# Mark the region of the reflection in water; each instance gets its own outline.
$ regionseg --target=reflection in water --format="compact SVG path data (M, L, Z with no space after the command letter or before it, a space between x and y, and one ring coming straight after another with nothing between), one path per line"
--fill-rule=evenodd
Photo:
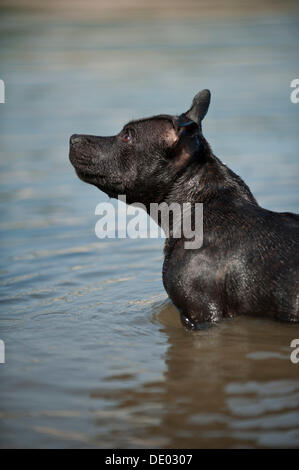
M271 322L248 318L240 318L236 320L228 320L203 332L192 333L182 330L175 307L168 301L155 307L153 315L154 322L162 323L162 330L168 335L168 347L165 359L167 367L161 380L146 383L137 388L132 387L105 389L96 389L91 392L92 399L109 399L115 403L108 412L96 411L96 424L101 430L98 435L99 443L103 441L105 430L110 427L118 447L166 447L173 448L258 447L269 446L290 447L299 445L299 377L296 369L289 359L290 350L287 346L294 335L293 325L282 325L274 334L271 330ZM267 356L255 354L254 360L246 360L259 345L265 348L265 338L267 338ZM277 356L281 361L282 367L277 367ZM116 376L109 379L117 381L122 379Z

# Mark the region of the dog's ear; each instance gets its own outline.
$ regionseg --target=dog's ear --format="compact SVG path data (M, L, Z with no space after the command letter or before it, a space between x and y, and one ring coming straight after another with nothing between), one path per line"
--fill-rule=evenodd
M196 94L193 100L191 108L187 111L184 115L191 120L197 123L200 128L201 126L201 122L205 116L208 110L210 104L211 94L209 90L205 89Z
M171 142L171 146L169 148L169 156L173 164L179 169L186 165L194 155L199 153L197 152L201 150L201 142L199 136L200 135L199 126L195 121L191 120L184 113L177 118L175 127L176 128L171 135L172 139L168 141Z

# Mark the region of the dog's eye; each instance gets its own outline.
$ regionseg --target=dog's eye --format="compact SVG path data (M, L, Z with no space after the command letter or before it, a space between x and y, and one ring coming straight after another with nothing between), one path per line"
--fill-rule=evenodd
M132 139L130 134L128 133L124 133L126 134L123 134L121 138L123 139L121 140L125 143L127 143L131 142Z

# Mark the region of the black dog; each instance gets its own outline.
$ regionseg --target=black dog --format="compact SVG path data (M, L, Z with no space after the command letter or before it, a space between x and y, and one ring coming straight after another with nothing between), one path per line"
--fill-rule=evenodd
M189 111L179 116L161 115L128 123L118 135L110 137L102 137L74 134L70 140L70 159L78 175L83 181L93 184L113 198L122 193L126 195L128 203L142 202L148 210L150 203L198 203L203 203L203 245L198 249L184 249L184 234L179 238L173 237L171 230L165 246L165 259L163 269L163 280L166 291L181 313L181 318L185 327L195 329L227 317L244 314L250 314L294 322L299 321L298 239L299 215L288 213L277 213L261 208L242 179L229 169L214 155L202 134L201 123L208 109L210 101L210 91L204 90L196 95Z

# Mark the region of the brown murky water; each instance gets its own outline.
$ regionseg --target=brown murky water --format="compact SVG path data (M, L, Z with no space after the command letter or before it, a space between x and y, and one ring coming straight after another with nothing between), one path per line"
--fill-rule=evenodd
M0 446L5 447L103 447L111 448L299 447L299 365L290 361L290 342L299 336L299 326L252 318L241 318L224 322L206 331L191 334L181 327L176 311L167 298L161 282L163 240L98 240L94 233L96 205L108 197L78 180L68 161L68 138L71 133L113 134L129 119L162 112L177 113L186 110L194 94L201 88L209 87L212 91L212 105L203 128L217 155L245 179L262 205L273 210L298 212L298 107L290 102L290 82L298 73L298 16L281 6L277 9L246 15L239 11L234 16L217 14L172 16L147 15L142 11L132 19L129 15L76 15L72 18L43 11L2 9L0 34L1 78L6 82L6 103L0 105L1 224L1 296L0 337L6 344L6 363L0 365Z

